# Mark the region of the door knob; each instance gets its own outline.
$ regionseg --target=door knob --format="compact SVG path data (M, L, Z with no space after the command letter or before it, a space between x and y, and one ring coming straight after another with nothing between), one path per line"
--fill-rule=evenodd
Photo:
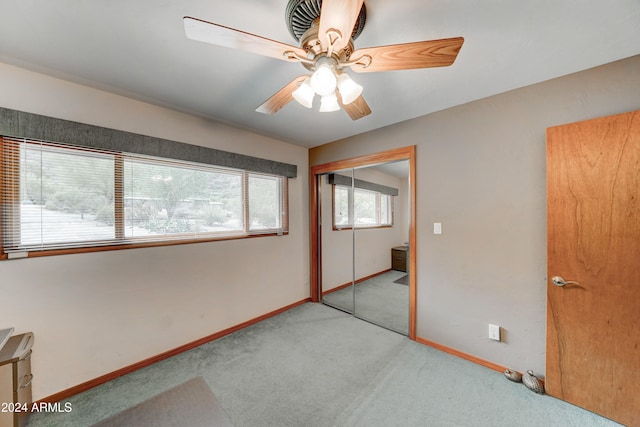
M572 284L579 285L579 283L574 281L567 281L561 277L560 276L556 276L552 278L552 283L557 286L562 287L568 284Z

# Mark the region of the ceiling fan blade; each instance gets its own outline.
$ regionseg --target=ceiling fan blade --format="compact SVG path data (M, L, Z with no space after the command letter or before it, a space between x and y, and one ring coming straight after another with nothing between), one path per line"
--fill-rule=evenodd
M304 75L297 77L290 82L277 92L270 98L258 107L257 106L256 111L265 114L274 114L287 104L294 99L292 94L298 87L308 76Z
M352 102L348 104L343 104L340 96L338 96L338 100L341 107L345 110L352 120L357 120L371 114L371 111L368 105L361 95Z
M328 49L334 39L331 32L335 31L339 32L340 36L333 45L333 50L337 52L346 47L350 40L358 16L362 7L363 0L322 0L318 37L323 48Z
M354 72L374 72L394 70L401 70L422 68L441 67L450 65L455 61L464 41L463 37L416 42L358 49L351 55L350 60L357 63L350 66Z
M187 38L194 40L212 44L229 48L239 49L265 56L287 61L297 62L298 60L293 54L306 58L306 54L303 49L242 31L187 16L183 20ZM294 53L289 56L288 52Z

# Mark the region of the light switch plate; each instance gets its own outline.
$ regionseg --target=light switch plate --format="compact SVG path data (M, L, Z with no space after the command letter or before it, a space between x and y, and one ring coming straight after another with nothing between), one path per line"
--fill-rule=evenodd
M496 341L501 341L500 326L492 324L489 324L489 338Z
M442 234L442 224L440 223L434 223L433 226L434 234Z

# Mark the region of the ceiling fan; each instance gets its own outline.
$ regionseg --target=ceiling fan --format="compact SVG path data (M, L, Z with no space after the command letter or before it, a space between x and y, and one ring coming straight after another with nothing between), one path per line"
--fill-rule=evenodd
M316 93L321 97L320 112L337 111L341 106L354 121L372 113L361 94L363 90L345 71L346 67L357 73L449 66L454 62L464 41L461 37L355 49L353 43L364 27L366 16L365 0L289 0L286 15L289 31L301 45L297 47L192 17L184 17L185 35L190 39L230 48L235 48L285 61L301 63L310 73L296 77L255 110L262 113L273 114L294 99L307 108L311 108Z

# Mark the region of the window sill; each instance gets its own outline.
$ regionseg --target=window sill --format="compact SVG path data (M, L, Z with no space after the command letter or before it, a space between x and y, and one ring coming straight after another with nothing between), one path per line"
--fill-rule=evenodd
M379 229L384 228L393 228L393 225L373 225L371 226L355 226L356 230ZM333 230L335 231L339 231L352 230L353 226L349 226L339 227L333 226Z
M200 239L180 240L157 242L134 243L136 242L111 245L76 248L55 249L41 250L27 252L27 256L14 259L34 258L39 257L98 252L131 249L137 249L151 247L171 246L189 244L205 243L221 241L249 239L265 237L284 236L289 235L288 231L280 232L246 235L222 236ZM0 255L0 261L9 260L8 254L4 253Z

